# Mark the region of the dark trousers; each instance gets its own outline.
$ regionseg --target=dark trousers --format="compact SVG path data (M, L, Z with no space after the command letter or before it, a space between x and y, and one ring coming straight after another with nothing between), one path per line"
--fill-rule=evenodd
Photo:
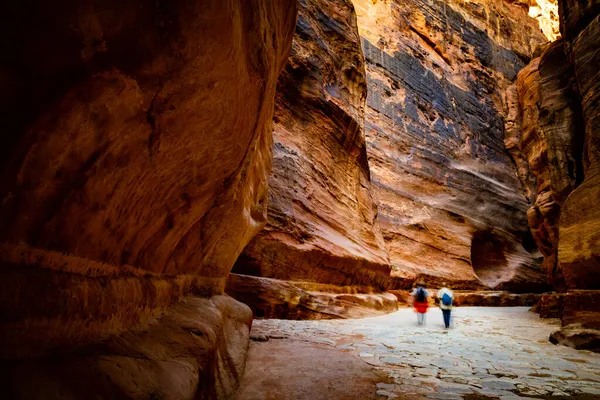
M451 311L450 309L446 310L447 309L442 309L443 316L444 320L444 323L447 329L448 328L450 327L450 321Z

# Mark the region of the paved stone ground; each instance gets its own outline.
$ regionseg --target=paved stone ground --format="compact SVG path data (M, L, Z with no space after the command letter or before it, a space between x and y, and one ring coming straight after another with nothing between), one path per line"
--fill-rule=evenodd
M378 317L352 320L306 321L267 320L254 320L252 335L255 339L269 337L270 341L300 341L348 353L368 364L378 376L387 375L387 383L373 381L372 391L383 398L418 399L478 399L559 398L563 396L574 396L580 398L600 398L600 355L593 353L550 344L547 340L550 333L559 327L559 320L543 320L523 307L497 308L462 307L454 309L453 326L448 330L444 329L440 309L431 309L427 316L427 326L417 327L415 314L409 309ZM303 366L327 363L326 359L309 352L284 368L293 370ZM337 398L322 392L324 388L306 383L313 392L312 398ZM268 368L260 359L248 368ZM297 399L294 393L280 394L286 399ZM360 378L349 373L345 381L350 382ZM252 398L272 398L267 394L256 396ZM337 385L344 385L344 379L338 379ZM273 376L275 384L283 379ZM318 374L322 379L323 367ZM277 358L277 351L270 353ZM294 376L292 372L284 376Z

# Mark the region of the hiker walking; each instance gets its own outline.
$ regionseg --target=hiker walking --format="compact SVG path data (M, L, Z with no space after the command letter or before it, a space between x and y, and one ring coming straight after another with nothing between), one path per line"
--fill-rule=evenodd
M411 295L413 303L413 306L417 314L417 321L419 326L425 325L425 315L428 309L428 299L429 295L427 291L423 282L417 282Z
M437 296L439 300L439 306L442 311L444 320L445 328L450 328L452 304L454 297L453 292L447 288L445 282L442 288L438 290Z

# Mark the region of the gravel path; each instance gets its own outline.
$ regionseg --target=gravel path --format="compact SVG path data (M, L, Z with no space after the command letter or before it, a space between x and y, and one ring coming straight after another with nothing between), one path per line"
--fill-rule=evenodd
M448 330L444 329L440 309L429 310L426 327L418 327L412 310L406 309L383 316L354 320L307 321L254 320L252 337L269 342L252 342L246 376L240 389L238 400L269 399L343 399L347 398L452 399L478 399L559 398L564 395L582 398L600 398L600 355L593 353L550 344L547 340L550 333L559 327L558 320L543 320L523 307L501 308L463 307L454 310L453 326ZM299 346L300 342L308 347L293 353L293 362L284 362L291 354L280 350L286 346ZM367 372L354 364L358 359L369 368ZM340 358L345 358L351 368L340 367ZM359 383L364 393L359 396L354 387ZM333 350L339 357L331 357Z

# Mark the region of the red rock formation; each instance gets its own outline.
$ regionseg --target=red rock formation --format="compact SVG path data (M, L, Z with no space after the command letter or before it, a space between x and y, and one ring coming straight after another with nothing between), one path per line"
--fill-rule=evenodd
M563 1L561 5L561 28L565 39L554 42L536 59L519 74L517 88L521 118L514 126L520 125L520 140L510 140L509 147L514 150L518 146L526 157L530 171L536 177L537 195L528 215L534 237L545 258L545 263L551 281L558 290L575 289L600 289L600 237L597 233L600 227L600 197L598 177L600 150L596 144L598 133L598 72L593 65L597 64L600 26L600 7L592 3L582 3Z
M35 373L40 385L21 367L3 374L21 397L80 396L84 381L65 374L56 378L51 391L44 393L58 367L99 377L94 391L107 398L176 398L231 397L243 368L251 310L228 298L191 299L159 316L187 294L209 296L222 293L226 277L241 250L266 221L265 201L271 160L271 129L277 77L289 55L296 13L295 1L270 2L254 0L146 2L141 0L80 2L67 0L51 4L39 1L11 4L2 17L2 49L12 57L3 57L0 73L3 89L0 100L3 121L0 202L2 254L0 274L0 335L3 360L60 354L61 361L39 363ZM93 369L81 366L71 355L74 345L85 346L76 353ZM103 347L86 345L111 335ZM183 376L164 366L176 364ZM149 325L147 332L135 330ZM235 361L226 355L236 353Z
M505 152L503 141L504 110L503 95L519 71L531 57L536 46L545 41L536 22L527 16L527 8L501 1L452 2L440 1L379 1L355 0L367 66L368 105L365 131L371 171L383 234L398 288L417 278L432 281L450 280L454 287L491 287L520 291L543 290L546 284L535 257L524 248L530 241L526 218L527 203L512 162Z
M567 42L567 52L573 65L580 96L585 129L583 158L584 180L569 196L563 207L560 222L560 237L558 257L563 270L567 287L581 289L600 289L600 74L600 51L600 3L596 1L577 2L564 0L559 2L561 9L561 31Z
M526 156L531 172L537 179L537 197L529 213L529 220L534 236L544 256L549 277L558 291L569 291L561 298L562 304L557 312L562 314L563 329L550 337L553 342L600 352L600 303L597 298L600 286L600 148L598 144L600 133L599 123L600 107L600 74L597 67L600 63L600 3L596 1L579 1L559 0L562 41L555 42L543 51L542 55L520 73L517 85L520 111L522 115L520 148Z
M528 222L537 245L544 257L544 264L549 280L557 289L565 290L565 284L561 267L557 261L559 220L561 208L570 192L580 183L583 172L581 161L582 142L581 137L581 114L577 94L574 90L573 72L565 54L562 39L548 46L539 58L535 59L519 73L516 86L518 104L511 103L512 108L510 112L519 114L515 127L506 125L509 135L505 143L518 164L522 154L535 181L531 188L532 205L528 211Z
M367 287L329 285L309 282L299 282L244 275L230 274L226 288L227 294L250 306L256 318L301 319L325 319L358 318L389 313L397 310L398 304L395 296L389 293L378 293Z
M370 194L369 169L367 162L363 130L366 89L363 58L353 8L349 0L334 2L310 0L301 3L291 57L279 80L275 110L273 170L269 180L268 223L266 228L251 241L234 267L234 272L286 280L302 280L341 285L359 284L383 287L389 275L389 263L376 220L377 212Z

